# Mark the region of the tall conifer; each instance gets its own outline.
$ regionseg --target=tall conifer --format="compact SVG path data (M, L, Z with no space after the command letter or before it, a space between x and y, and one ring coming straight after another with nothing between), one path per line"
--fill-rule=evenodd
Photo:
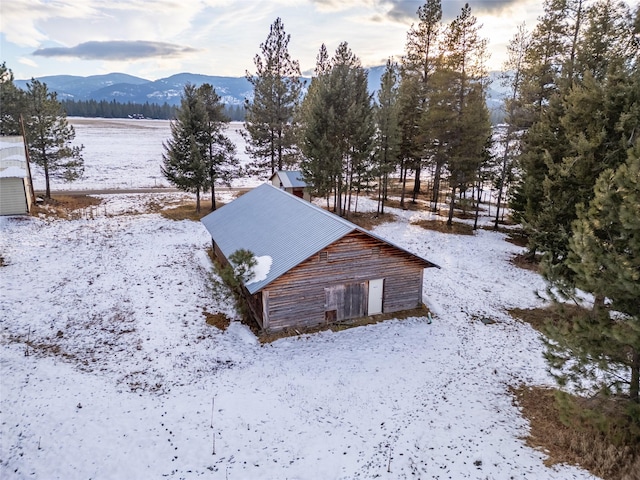
M300 100L301 87L299 62L291 58L288 49L290 35L286 34L281 19L277 18L271 26L269 34L265 42L260 45L261 53L256 55L254 59L256 70L255 74L247 72L246 78L254 86L253 99L246 101L245 138L247 142L246 151L254 160L250 166L255 173L269 175L295 162L296 153L293 121L295 110Z
M84 160L82 156L83 145L71 145L76 133L73 126L69 124L61 104L57 99L57 93L49 91L46 84L34 79L27 86L27 115L25 119L25 124L30 160L44 170L45 179L45 196L51 199L50 178L58 178L68 182L73 181L81 177L84 172Z

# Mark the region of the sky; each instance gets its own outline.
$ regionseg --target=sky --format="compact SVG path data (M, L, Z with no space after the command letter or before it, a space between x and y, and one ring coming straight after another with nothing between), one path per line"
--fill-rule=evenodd
M256 70L253 61L276 18L280 17L290 38L289 51L293 59L298 60L303 74L312 74L319 47L324 43L331 54L341 42L346 41L365 67L383 65L389 57L399 60L404 51L407 34L412 23L417 23L417 9L425 0L94 0L12 0L0 2L0 58L19 80L62 74L85 76L119 72L153 80L184 72L237 77ZM482 26L479 34L488 40L489 68L498 71L506 58L506 46L521 23L532 29L542 11L542 0L469 0L471 10ZM443 22L448 23L458 15L465 2L458 0L442 0Z

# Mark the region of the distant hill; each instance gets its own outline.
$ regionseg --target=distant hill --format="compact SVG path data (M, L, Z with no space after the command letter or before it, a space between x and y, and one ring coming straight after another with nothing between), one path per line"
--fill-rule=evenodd
M122 103L143 103L179 105L184 86L189 83L199 86L205 83L211 84L222 98L222 102L231 105L243 105L246 98L251 99L253 95L253 87L245 77L212 76L188 73L181 73L165 78L152 81L121 73L105 74L85 77L65 75L38 77L37 80L46 83L50 91L57 92L59 100L75 100L116 101ZM498 72L491 72L491 78L494 80L489 89L487 103L494 120L502 105L504 91L496 80ZM368 88L371 93L376 92L380 85L380 80L385 68L384 65L368 68ZM13 83L24 90L29 80L17 80ZM303 78L308 84L311 79Z
M211 76L187 73L182 73L154 81L120 73L84 77L65 75L40 77L36 79L46 83L50 91L56 91L59 100L84 100L128 102L143 104L147 102L159 104L179 105L184 86L189 83L199 86L204 83L208 83L215 87L223 102L232 105L243 104L245 99L251 97L253 93L252 85L243 77L233 77ZM29 80L17 80L13 83L20 88L25 89Z

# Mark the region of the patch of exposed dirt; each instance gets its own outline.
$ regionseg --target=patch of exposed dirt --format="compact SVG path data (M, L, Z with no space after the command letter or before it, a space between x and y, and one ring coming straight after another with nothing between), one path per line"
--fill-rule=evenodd
M231 321L229 317L223 313L219 312L213 313L208 312L206 309L203 309L203 313L206 319L206 323L224 331L229 327Z
M433 220L421 220L417 221L412 221L411 224L416 225L429 230L437 231L443 233L449 233L463 235L474 235L473 227L474 226L458 222L453 222L449 226L445 221Z
M72 196L68 195L54 195L49 199L45 199L43 203L34 205L31 215L36 216L43 216L70 220L82 218L94 218L98 213L98 208L102 202L101 198L85 195Z

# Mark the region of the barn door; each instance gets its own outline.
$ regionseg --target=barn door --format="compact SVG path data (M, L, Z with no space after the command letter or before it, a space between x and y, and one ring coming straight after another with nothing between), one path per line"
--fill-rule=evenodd
M351 283L349 284L337 285L325 288L325 320L329 323L342 320L361 317L365 316L365 310L367 303L367 287L366 283Z
M344 301L344 295L345 285L337 285L325 288L325 321L328 323L335 323L338 319L338 311L343 311Z
M369 280L368 300L368 304L367 315L374 315L379 314L383 312L383 295L384 279Z

